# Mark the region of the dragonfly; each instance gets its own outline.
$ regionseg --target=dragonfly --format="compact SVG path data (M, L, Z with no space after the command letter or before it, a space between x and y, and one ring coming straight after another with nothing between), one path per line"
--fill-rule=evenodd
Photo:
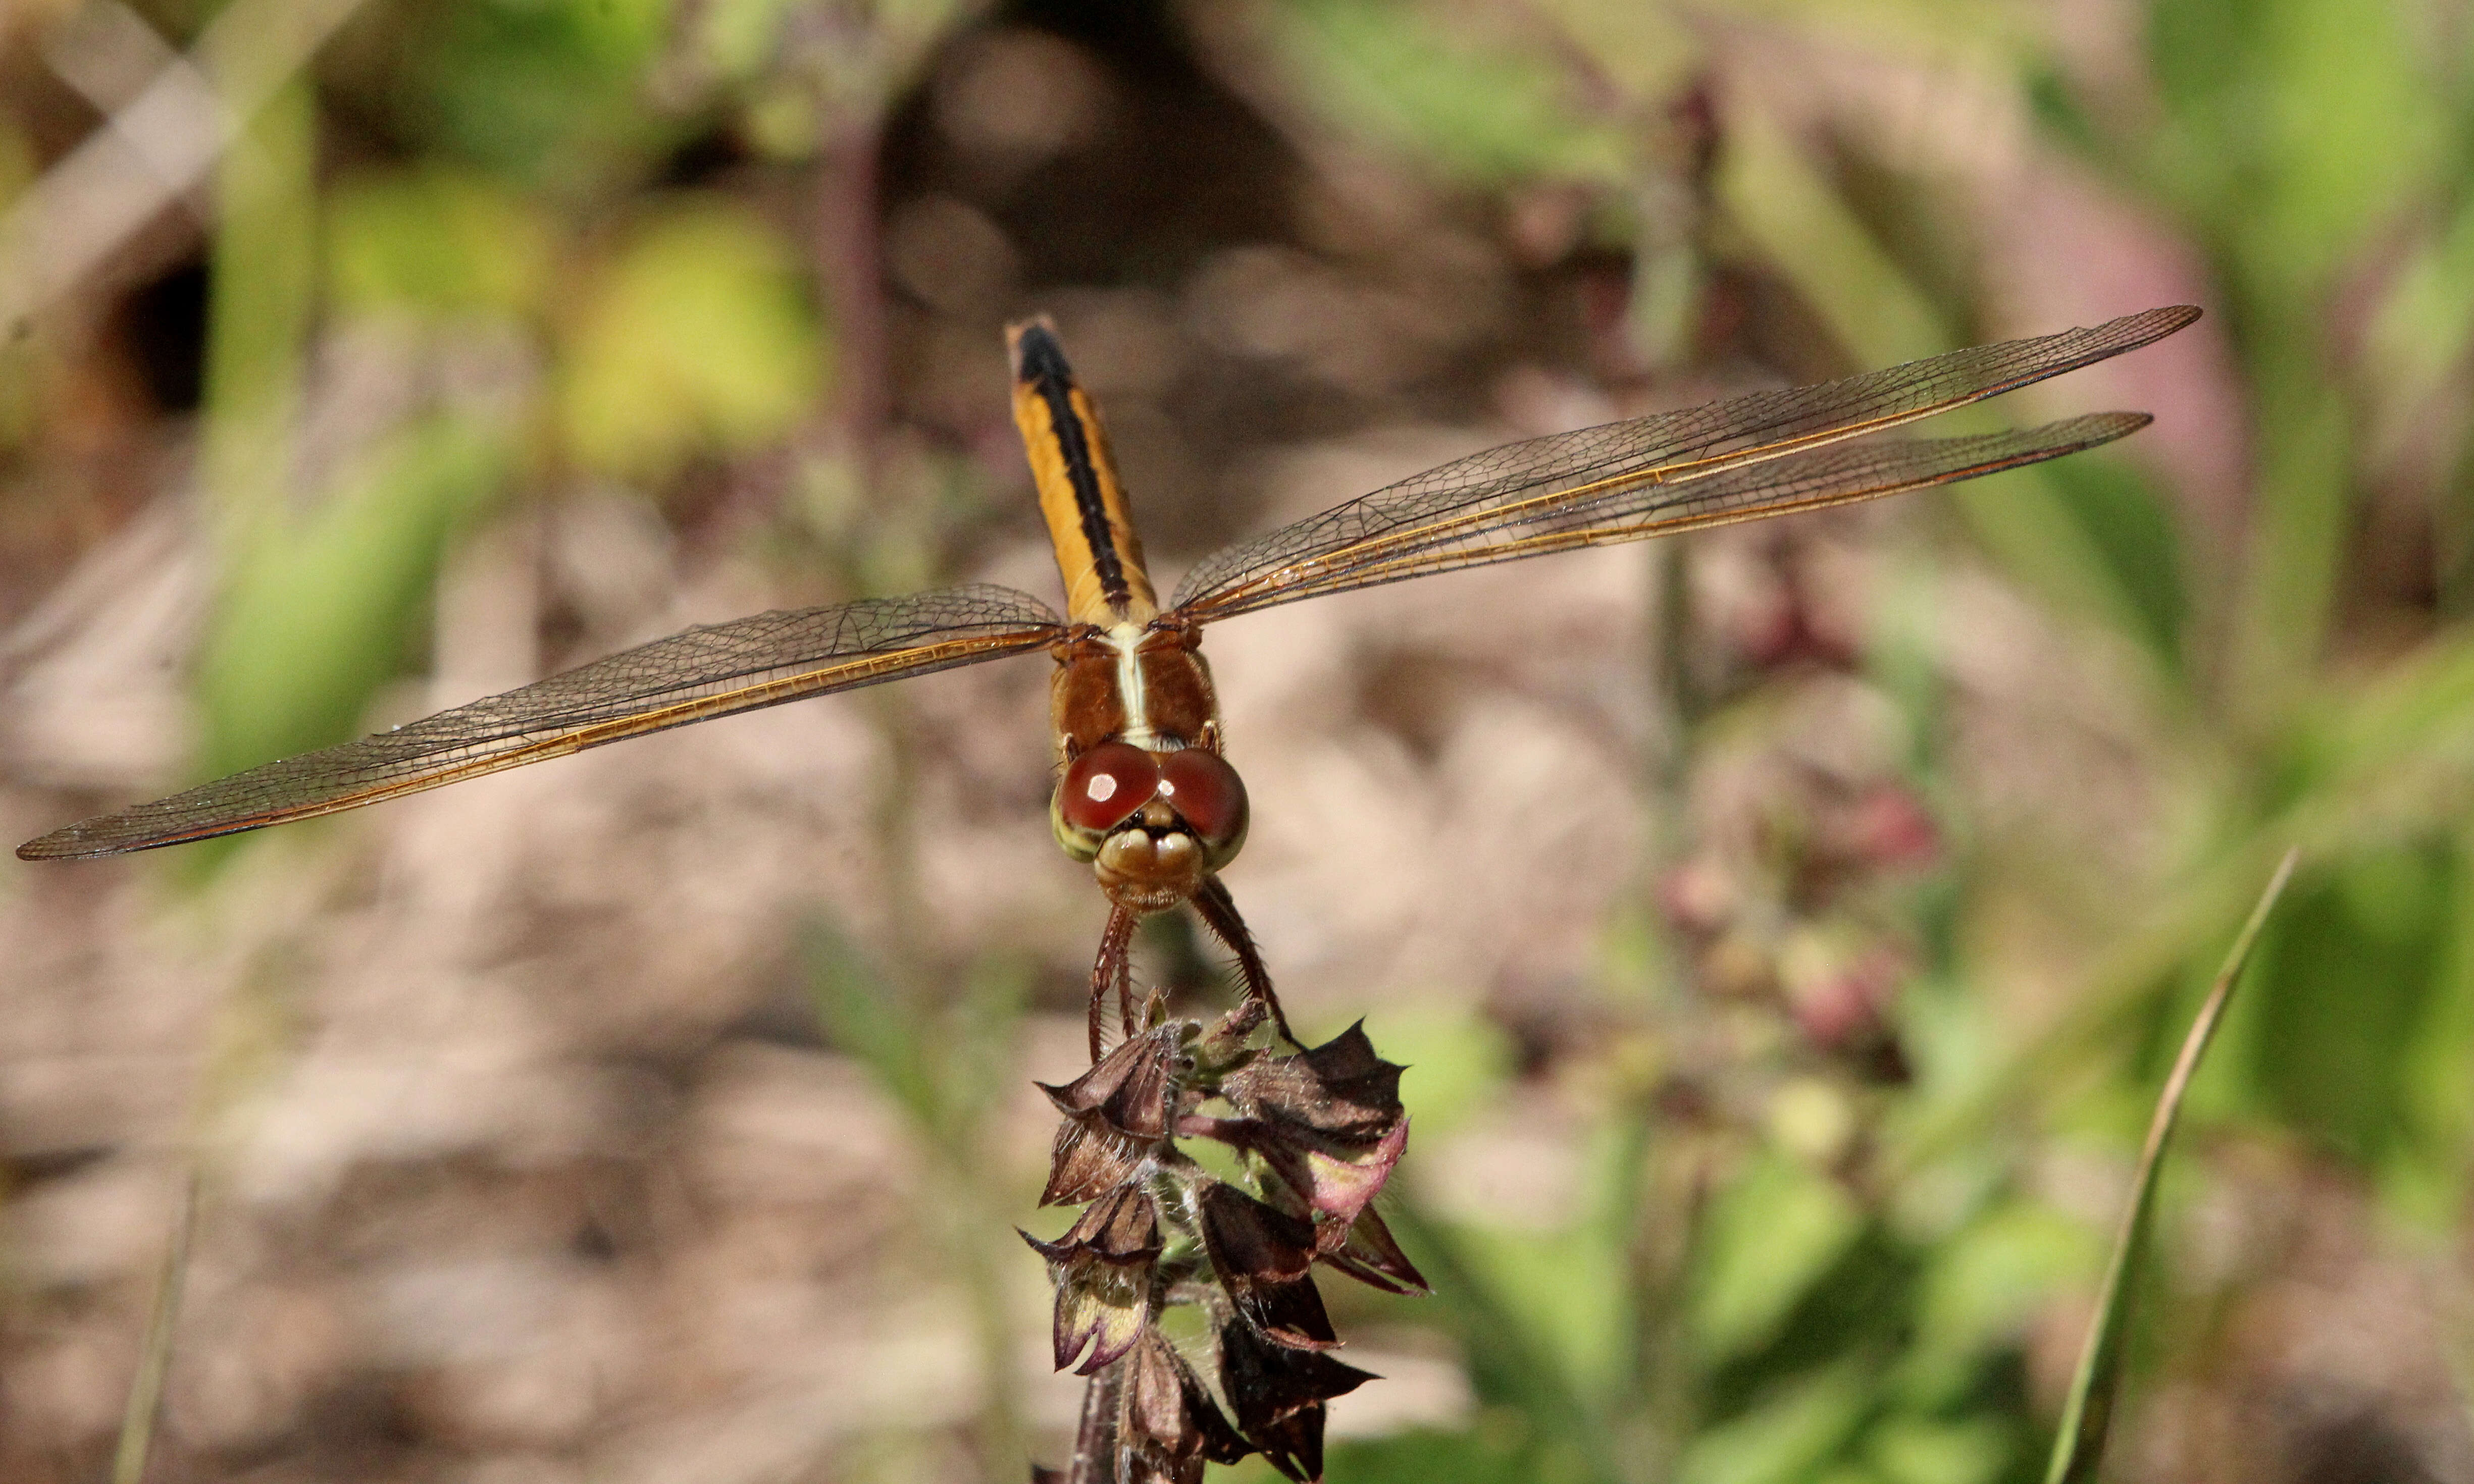
M1054 326L1044 316L1007 328L1013 406L1065 591L1064 612L1023 591L986 584L762 614L686 631L360 740L267 763L182 792L66 826L18 848L24 860L78 859L151 850L331 814L689 724L1039 650L1052 656L1053 834L1068 855L1091 868L1109 911L1091 978L1089 1039L1097 1061L1112 994L1126 1034L1134 1029L1129 948L1140 919L1186 906L1233 956L1245 990L1289 1036L1264 960L1222 878L1248 835L1249 797L1225 753L1219 701L1199 642L1207 626L1273 607L1489 564L1807 511L1965 480L2093 448L2147 426L2147 413L2100 412L2027 428L1935 440L1888 436L1894 429L2151 344L2198 319L2197 307L2170 305L2063 332L1962 349L1828 383L1747 393L1702 406L1517 442L1455 460L1201 559L1160 605L1096 403L1075 379Z

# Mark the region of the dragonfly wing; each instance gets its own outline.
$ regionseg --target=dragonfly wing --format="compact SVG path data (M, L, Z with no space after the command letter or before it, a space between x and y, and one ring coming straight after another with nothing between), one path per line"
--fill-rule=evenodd
M1584 547L1642 539L1704 526L1742 521L1872 498L1979 476L2080 451L2126 436L2153 420L2144 413L2089 415L2035 428L1948 440L1881 440L1829 445L1665 483L1628 483L1494 521L1443 531L1422 542L1396 543L1378 561L1302 574L1298 580L1234 610L1204 612L1209 617L1420 576Z
M1930 417L2143 346L2189 324L2200 311L2176 305L2121 318L2096 327L1965 349L1833 382L1753 393L1698 407L1509 444L1457 460L1204 559L1179 586L1171 608L1184 617L1205 621L1358 584L1329 585L1359 565L1382 565L1410 552L1545 517L1554 507L1589 501L1612 490L1708 477Z
M18 848L21 859L103 856L182 843L339 811L676 726L1041 648L1061 633L1061 620L1039 599L1008 588L984 585L804 610L772 611L683 633L354 742L275 761L168 798L74 824Z

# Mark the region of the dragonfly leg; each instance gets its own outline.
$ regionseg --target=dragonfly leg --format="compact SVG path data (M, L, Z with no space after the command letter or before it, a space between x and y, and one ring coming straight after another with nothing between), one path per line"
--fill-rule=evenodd
M1280 1036L1292 1045L1303 1048L1290 1028L1273 988L1270 972L1228 891L1216 874L1206 875L1192 898L1196 910L1210 932L1236 954L1247 994L1262 1000Z
M1105 1005L1112 991L1120 1005L1128 1035L1131 1035L1130 984L1130 945L1138 916L1131 908L1111 904L1110 914L1092 972L1088 1020L1089 1047L1094 1064L1102 1057Z

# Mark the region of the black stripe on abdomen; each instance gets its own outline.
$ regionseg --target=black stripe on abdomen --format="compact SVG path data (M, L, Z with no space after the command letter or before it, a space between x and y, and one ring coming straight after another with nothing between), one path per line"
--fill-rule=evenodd
M1035 389L1049 410L1053 432L1071 484L1082 532L1104 597L1111 606L1122 609L1131 602L1131 588L1114 542L1104 499L1102 482L1085 425L1073 406L1074 376L1057 341L1042 324L1027 325L1018 339L1019 377Z

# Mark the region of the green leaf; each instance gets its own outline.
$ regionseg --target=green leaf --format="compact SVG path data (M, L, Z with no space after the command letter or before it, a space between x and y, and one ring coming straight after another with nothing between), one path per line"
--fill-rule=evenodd
M1369 1031L1388 1058L1415 1070L1416 1076L1404 1079L1401 1092L1419 1140L1428 1142L1461 1126L1502 1088L1513 1070L1513 1052L1503 1033L1479 1014L1461 1006L1421 1006L1415 1003L1382 1009L1370 1021Z
M2413 435L2401 422L2432 414L2431 398L2448 396L2447 379L2474 346L2474 195L2461 201L2452 219L2432 231L2396 272L2371 322L2362 370L2380 395L2383 443L2402 442Z
M2462 1209L2474 1155L2474 831L2461 828L2451 862L2450 898L2441 909L2440 923L2447 937L2422 1023L2396 1072L2414 1137L2404 1155L2383 1172L2383 1190L2392 1208L2436 1233L2448 1231Z
M2179 670L2187 607L2179 538L2171 509L2125 461L2098 457L2058 460L2044 470L2050 486L2085 532L2122 603L2122 615L2166 666Z
M1628 1336L1626 1305L1611 1297L1626 1291L1625 1253L1593 1225L1583 1224L1568 1230L1541 1233L1463 1225L1457 1232L1462 1257L1513 1312L1518 1314L1540 1351L1540 1359L1585 1395L1598 1395L1610 1388L1620 1369Z
M2438 74L2419 53L2412 23L2395 10L2337 0L2158 0L2149 12L2149 57L2171 121L2157 132L2167 179L2159 182L2233 242L2236 273L2265 300L2312 301L2347 252L2387 225L2388 214L2433 159L2451 111L2430 84Z
M1451 24L1401 0L1292 0L1271 11L1273 42L1301 80L1296 90L1351 132L1387 140L1461 177L1486 182L1555 175L1616 181L1623 179L1627 154L1620 132L1585 112L1573 87L1546 56L1509 37L1471 38L1463 13Z
M273 517L254 524L249 547L237 555L202 659L199 688L206 723L202 768L210 777L348 739L359 730L361 715L376 688L400 674L452 534L498 490L511 459L503 436L442 417L387 440L316 512L298 523Z
M833 925L819 920L802 930L801 948L810 997L824 1034L835 1048L865 1065L901 1107L959 1168L968 1164L981 1118L1008 1093L1016 1027L1032 975L1028 964L1011 955L990 954L974 961L961 975L960 993L922 1014L916 985L882 965Z
M559 419L570 455L584 467L646 481L663 479L697 451L742 452L781 437L812 407L821 389L821 350L817 331L786 250L763 225L718 203L679 207L638 229L589 294L565 344Z
M2332 383L2312 357L2320 338L2308 321L2281 315L2278 323L2260 326L2262 338L2280 349L2254 371L2259 432L2251 517L2235 646L2234 694L2253 712L2272 715L2296 704L2320 660L2335 609L2353 504L2352 473L2358 420L2342 390Z
M2047 1476L2048 1484L2091 1484L2096 1479L2121 1383L2135 1278L2148 1245L2159 1169L2187 1088L2219 1022L2232 991L2273 907L2292 875L2299 851L2288 850L2228 954L2187 1036L2156 1107L2138 1169L2132 1199L2099 1294L2098 1309L2065 1405Z
M788 18L793 10L790 0L718 0L695 9L690 29L701 60L721 76L736 79L753 78L775 63Z
M1540 1449L1568 1460L1571 1476L1609 1481L1622 1476L1609 1449L1609 1439L1538 1333L1531 1313L1496 1286L1498 1275L1476 1251L1468 1232L1434 1219L1412 1198L1385 1206L1385 1219L1433 1285L1441 1318L1458 1333L1474 1391L1482 1402L1514 1410L1524 1418ZM1549 1471L1559 1480L1565 1472Z
M1851 1358L1809 1377L1787 1384L1748 1412L1698 1436L1687 1449L1675 1474L1679 1484L1795 1484L1841 1453L1856 1433L1871 1403L1871 1389L1861 1362Z
M370 92L393 105L398 125L434 152L546 183L571 187L588 184L605 164L654 145L678 126L660 109L646 108L645 77L673 23L667 0L460 0L445 7L412 7L378 20L401 28L380 54L388 59L386 77L367 80Z
M2082 1224L2047 1208L2015 1201L1996 1207L1931 1249L1920 1285L1913 1341L1902 1364L1901 1391L1913 1404L1937 1405L1951 1401L1972 1382L1984 1356L1998 1347L2014 1343L2037 1308L2057 1287L2098 1271L2102 1251Z
M1867 1449L1880 1477L1894 1484L1992 1484L2011 1459L2013 1442L2009 1429L1997 1420L1981 1417L1953 1422L1897 1416L1874 1427Z
M2320 797L2295 804L2295 823L2316 824L2315 812L2349 822L2369 815L2366 803L2390 802L2389 819L2439 817L2448 798L2467 778L2468 742L2474 742L2474 634L2443 634L2379 672L2368 682L2339 693L2336 704L2313 707L2303 717L2297 744L2307 775L2299 784L2316 788ZM2408 791L2425 772L2443 781L2449 793L2418 798Z
M1831 1180L1782 1153L1762 1154L1712 1206L1689 1300L1691 1331L1706 1360L1719 1362L1754 1351L1770 1340L1810 1286L1835 1265L1862 1233L1863 1219L1853 1199Z
M337 188L329 201L327 224L327 275L334 299L344 309L407 309L430 315L486 311L521 316L536 310L548 275L550 245L548 227L535 207L481 174L449 168L368 175Z
M317 111L311 88L298 80L279 89L220 162L215 184L219 215L209 269L208 328L203 369L201 475L215 511L217 541L227 561L237 560L255 538L259 521L279 519L287 508L304 349L315 310L317 213L316 179Z
M1033 967L1020 956L993 952L975 959L962 975L962 993L940 1019L949 1046L940 1062L943 1101L958 1128L971 1128L985 1113L1001 1105L1014 1089L1013 1074L1017 1064L1015 1031L1033 983Z
M2450 893L2447 856L2436 850L2389 845L2321 867L2308 889L2297 892L2263 939L2239 1041L2247 1052L2246 1080L2267 1112L2361 1165L2375 1167L2411 1142L2410 1085L2397 1073L2423 1039L2442 956Z
M1448 1479L1453 1484L1551 1484L1588 1479L1587 1472L1571 1469L1569 1456L1540 1448L1533 1430L1516 1416L1498 1411L1481 1418L1478 1425L1460 1432L1412 1431L1371 1440L1335 1441L1328 1456L1324 1484L1423 1484Z
M1727 147L1719 158L1713 186L1730 217L1770 264L1788 276L1844 349L1864 366L1895 364L1951 348L1951 335L1940 315L1780 122L1755 107L1731 113Z

